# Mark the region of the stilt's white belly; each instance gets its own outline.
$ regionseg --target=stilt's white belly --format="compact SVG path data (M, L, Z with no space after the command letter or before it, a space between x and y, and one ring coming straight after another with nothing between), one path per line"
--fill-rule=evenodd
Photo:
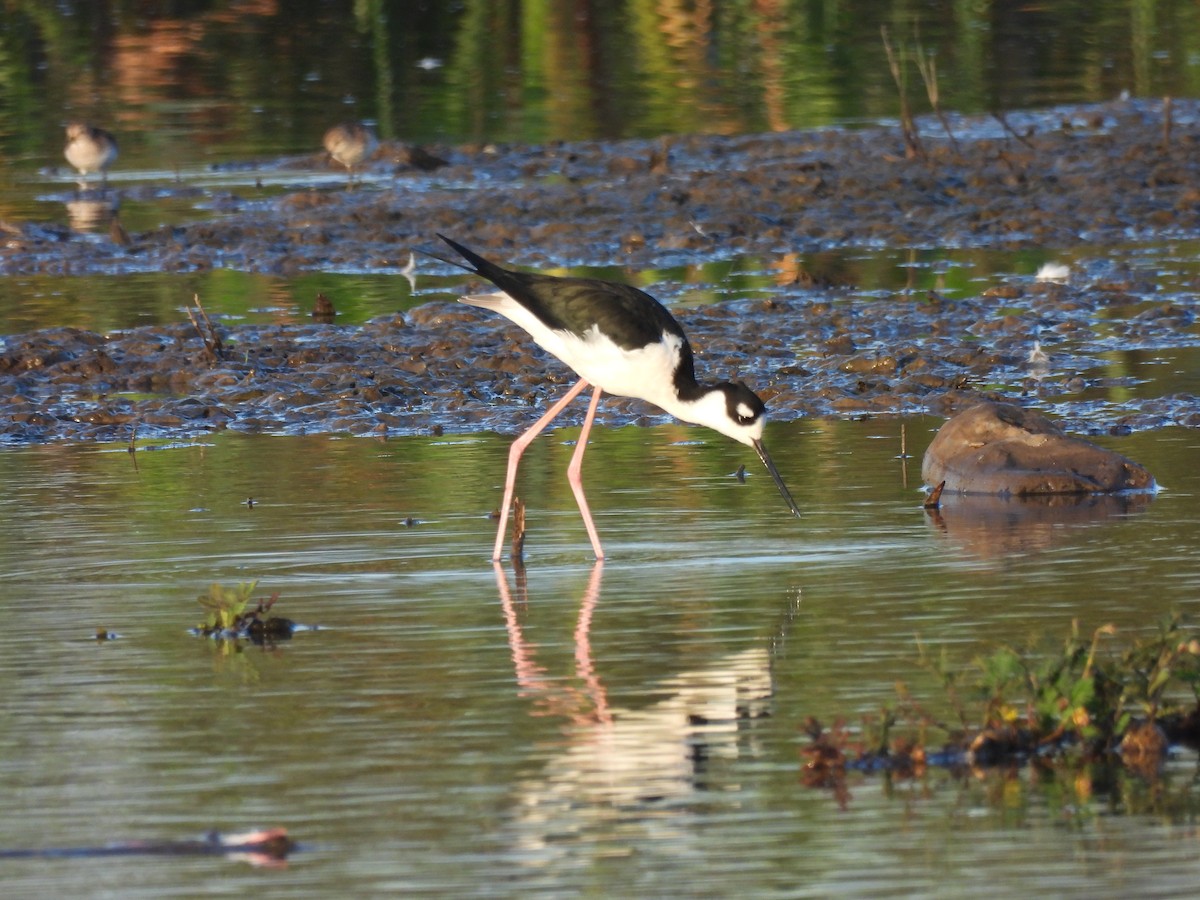
M642 399L668 409L674 394L674 375L678 360L681 341L676 335L664 334L664 340L635 350L625 350L593 328L580 337L569 332L551 332L542 346L573 369L582 377L608 394Z
M660 341L632 351L623 349L593 326L581 336L568 331L549 329L527 309L504 292L491 294L463 296L461 302L499 313L526 330L537 343L572 369L581 377L608 394L643 399L677 416L674 378L683 339L665 332Z

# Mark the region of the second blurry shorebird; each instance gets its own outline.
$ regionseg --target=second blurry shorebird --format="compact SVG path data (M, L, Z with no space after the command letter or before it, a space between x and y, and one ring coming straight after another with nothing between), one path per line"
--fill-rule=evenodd
M646 400L685 422L704 425L755 449L793 514L801 513L762 443L766 405L743 383L698 384L695 377L693 352L680 325L656 299L633 286L591 278L560 277L509 270L489 261L451 239L438 235L470 264L431 254L485 278L501 289L498 293L463 296L460 301L499 313L528 331L536 342L575 371L581 379L532 426L513 443L510 452L499 528L492 559L500 560L520 459L526 447L572 400L591 384L594 390L568 471L568 478L597 558L605 557L581 484L582 459L602 392Z
M106 184L107 170L118 156L118 148L116 140L110 132L83 122L71 122L66 127L66 144L64 148L64 155L70 165L77 169L81 174L80 189L86 188L86 175L97 172L101 173L102 184Z
M355 168L374 153L377 146L377 141L372 131L360 122L346 122L331 127L325 134L323 140L324 147L331 158L341 164L347 169L350 185L353 185Z

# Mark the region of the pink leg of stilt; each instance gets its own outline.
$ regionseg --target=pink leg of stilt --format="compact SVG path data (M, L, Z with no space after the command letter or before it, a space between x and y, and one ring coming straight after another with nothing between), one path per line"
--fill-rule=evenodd
M576 499L597 559L604 560L604 554L583 490L581 475L583 455L586 449L588 438L601 395L601 389L596 386L578 439L577 445L568 468L568 480Z
M510 448L506 481L500 516L500 521L492 559L497 563L502 557L502 549L513 499L518 464L525 449L548 424L574 399L588 386L588 382L581 379L532 426L515 440Z

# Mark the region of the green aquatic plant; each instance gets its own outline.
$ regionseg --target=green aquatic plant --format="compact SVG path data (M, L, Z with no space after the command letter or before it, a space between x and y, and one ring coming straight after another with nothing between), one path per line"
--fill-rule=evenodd
M1200 748L1200 639L1190 633L1185 619L1177 613L1165 617L1154 632L1135 639L1123 649L1115 646L1116 628L1107 624L1085 633L1076 622L1059 645L1031 639L1025 646L999 645L967 662L956 661L944 650L936 656L919 644L919 665L937 678L958 721L938 719L913 698L904 682L896 685L899 702L863 716L860 728L849 728L839 719L828 728L810 717L803 726L809 742L800 749L802 784L829 791L842 807L851 801L851 773L882 775L893 788L902 779L927 784L931 769L945 772L965 786L986 785L987 801L1011 815L1014 797L1038 787L1058 796L1064 815L1080 821L1116 804L1124 809L1162 812L1178 806L1191 820L1199 808L1187 793L1165 801L1171 774L1165 764L1173 744ZM1025 767L1038 773L1035 779L1019 774Z
M1120 667L1124 675L1119 729L1127 726L1135 709L1149 719L1186 714L1189 707L1171 699L1186 689L1190 694L1190 709L1200 708L1200 640L1186 632L1181 614L1173 613L1160 620L1157 635L1136 642L1121 658Z
M1056 741L1105 746L1111 741L1120 703L1120 680L1110 666L1096 664L1096 654L1102 638L1116 633L1111 625L1100 626L1085 640L1076 620L1058 652L1039 653L1034 646L1024 651L1005 646L976 661L982 673L978 689L985 699L984 729L1002 728L1021 721L1040 745Z
M1117 629L1107 623L1086 634L1075 621L1059 647L1048 649L1044 641L1032 640L1022 647L1004 644L976 657L969 666L952 660L945 650L935 657L918 642L918 665L935 676L959 722L950 724L932 715L912 698L905 684L896 685L901 703L865 717L854 742L846 729L824 730L817 722L807 728L812 742L809 766L891 769L937 760L941 765L978 767L1037 761L1041 766L1067 759L1103 762L1119 759L1142 774L1154 775L1172 742L1200 746L1200 639L1188 634L1183 616L1173 613L1160 623L1156 634L1137 639L1123 652L1107 649ZM943 747L930 750L930 731L944 734Z
M257 644L269 643L290 638L296 630L315 630L315 626L301 626L289 619L268 614L280 597L278 593L255 600L253 595L258 582L254 581L228 588L216 583L211 585L207 594L198 597L198 601L208 612L206 622L192 630L194 634L231 642L246 639Z
M218 583L211 584L207 594L200 595L197 599L201 606L209 611L205 623L199 627L205 633L235 630L244 616L252 600L258 581L251 582L239 584L231 588L227 588Z

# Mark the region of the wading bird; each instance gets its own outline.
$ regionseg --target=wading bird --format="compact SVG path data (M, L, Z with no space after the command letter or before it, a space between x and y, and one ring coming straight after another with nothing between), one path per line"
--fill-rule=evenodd
M347 170L350 185L354 184L354 170L362 161L373 154L377 146L376 138L369 128L358 122L346 122L331 127L323 136L323 146L331 158L344 166Z
M498 293L463 296L461 302L498 313L525 329L539 345L575 371L581 379L511 446L493 561L499 561L512 502L518 465L525 448L572 400L591 384L594 390L568 471L568 478L597 559L605 556L581 484L582 459L602 392L645 400L683 421L706 426L755 449L794 515L801 514L762 442L766 406L745 384L724 382L709 386L696 383L692 350L680 325L656 299L633 286L591 278L560 277L509 270L489 261L460 244L439 234L470 265L436 254L429 254L487 279L500 289Z
M85 189L87 174L101 172L102 184L106 184L107 168L117 159L118 149L116 140L111 133L103 129L81 122L72 122L66 125L66 144L64 148L64 155L70 165L79 170L81 178L80 188Z

